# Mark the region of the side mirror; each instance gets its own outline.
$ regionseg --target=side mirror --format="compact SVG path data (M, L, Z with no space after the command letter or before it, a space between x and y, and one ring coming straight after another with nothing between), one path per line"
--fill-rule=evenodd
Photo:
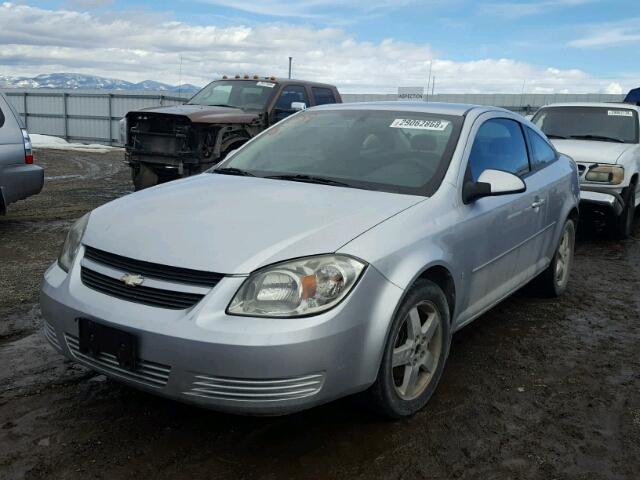
M305 102L292 102L291 105L291 109L295 111L299 111L304 110L308 107L307 106Z
M511 173L503 171L489 169L482 172L477 182L466 182L463 188L463 201L466 205L482 197L493 196L521 193L526 191L526 186L522 179Z

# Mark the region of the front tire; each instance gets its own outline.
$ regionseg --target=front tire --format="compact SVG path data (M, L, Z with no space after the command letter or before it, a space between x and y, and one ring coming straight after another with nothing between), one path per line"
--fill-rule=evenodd
M398 418L412 415L425 406L434 392L443 372L451 341L449 307L444 293L436 284L428 280L419 280L403 300L394 318L385 346L382 362L375 383L368 391L373 407L380 412L392 418Z
M537 285L540 292L547 297L558 297L566 291L572 265L575 246L576 225L574 219L568 219L564 226L560 241L550 264L545 271L541 273L537 280Z
M616 238L623 240L628 238L631 234L635 215L635 205L636 197L635 192L636 188L635 184L631 184L628 188L629 190L627 195L625 208L623 210L620 215L616 216L611 219L612 226Z
M159 182L159 178L156 172L151 168L144 164L140 164L137 166L132 168L132 179L134 186L134 190L137 191L142 190L149 187L157 185Z

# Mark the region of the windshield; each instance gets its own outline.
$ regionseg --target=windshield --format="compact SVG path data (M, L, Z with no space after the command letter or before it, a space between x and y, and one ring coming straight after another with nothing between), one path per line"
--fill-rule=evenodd
M275 90L276 84L268 81L246 80L235 80L233 81L214 81L205 87L189 100L188 104L211 106L218 105L240 108L246 110L265 110L267 105Z
M608 141L620 143L638 143L638 121L637 112L631 109L621 107L602 106L604 107L555 107L543 108L533 117L533 122L550 138L564 138L600 141Z
M286 176L288 180L332 184L358 188L429 196L436 191L447 169L460 132L464 117L400 111L343 110L304 111L278 124L253 140L212 172L216 171L265 177Z

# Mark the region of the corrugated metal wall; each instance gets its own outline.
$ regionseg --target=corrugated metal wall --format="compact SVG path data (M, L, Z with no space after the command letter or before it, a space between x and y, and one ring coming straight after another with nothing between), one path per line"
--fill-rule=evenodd
M130 93L119 91L94 91L27 89L7 89L3 92L22 117L31 133L37 133L62 137L70 141L116 145L119 141L119 121L128 111L161 105L173 105L182 103L191 95L166 95L161 92L138 92Z
M166 95L161 92L132 92L95 90L91 91L45 89L7 89L3 91L25 121L30 132L62 137L70 141L108 144L113 145L118 144L119 130L118 122L128 111L161 105L174 105L184 102L191 95ZM580 101L601 102L621 102L625 95L586 94L438 94L429 98L429 101L501 106L525 114L532 113L539 107L550 103ZM393 101L397 99L396 94L342 94L343 102Z
M597 94L481 94L466 94L438 94L428 97L429 101L439 102L497 106L521 112L528 110L534 110L544 105L563 102L620 102L624 100L625 95ZM392 94L342 94L343 102L352 102L396 100L398 95Z

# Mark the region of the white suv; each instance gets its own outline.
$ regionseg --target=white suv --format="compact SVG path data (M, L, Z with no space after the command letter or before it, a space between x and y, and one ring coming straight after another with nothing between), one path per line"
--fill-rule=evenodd
M581 198L581 206L596 211L604 213L613 232L620 238L627 238L631 232L636 207L640 201L640 187L639 176L640 168L639 119L640 107L624 103L566 103L549 105L540 109L535 115L532 121L541 129L552 142L557 150L573 158L578 165L580 178Z

